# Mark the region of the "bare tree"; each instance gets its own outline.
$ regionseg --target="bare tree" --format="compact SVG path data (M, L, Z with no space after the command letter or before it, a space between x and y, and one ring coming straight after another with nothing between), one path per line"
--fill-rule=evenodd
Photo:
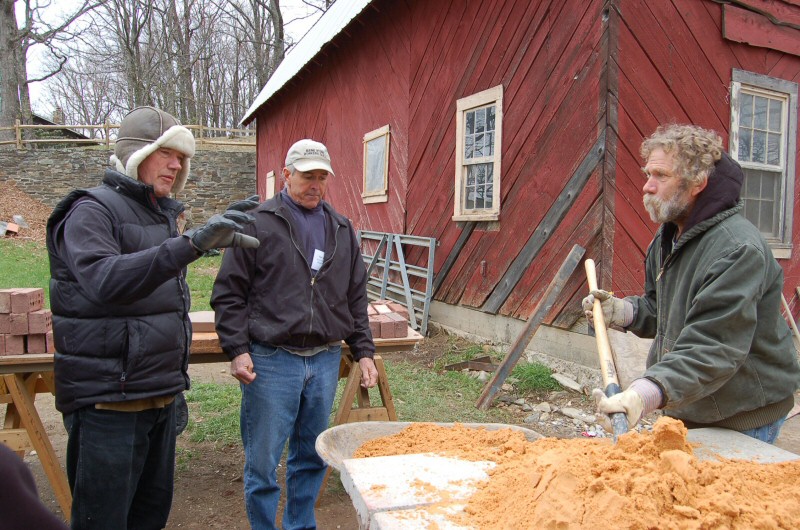
M21 26L17 18L15 6L18 0L0 0L0 80L0 126L12 126L18 118L22 123L31 123L32 117L29 89L29 83L45 80L60 72L67 59L58 47L57 42L73 36L68 29L78 18L103 4L108 0L84 0L79 8L55 23L47 23L42 18L42 12L53 3L49 1L23 0L24 12ZM36 78L29 78L27 66L28 51L36 44L44 45L56 60L50 62L51 68Z
M87 30L66 48L74 62L58 76L65 79L48 83L53 94L50 101L64 109L65 116L116 116L119 112L144 104L156 105L173 114L183 122L222 128L235 126L282 60L292 43L284 31L285 21L279 0L108 0L102 8L94 11L86 18ZM114 103L77 105L69 101L80 90L85 98L114 97ZM331 3L325 0L303 0L323 12Z

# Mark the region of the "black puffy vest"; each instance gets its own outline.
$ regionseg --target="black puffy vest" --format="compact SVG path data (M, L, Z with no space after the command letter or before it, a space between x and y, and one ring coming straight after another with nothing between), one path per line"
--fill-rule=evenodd
M124 255L158 246L168 238L177 236L176 219L182 208L177 201L167 201L174 207L163 209L156 207L152 190L140 183L113 171L106 171L102 186L71 192L57 205L48 221L47 242L51 270L50 299L54 327L56 408L66 414L84 406L100 402L117 402L179 393L189 387L188 366L191 325L188 316L190 297L184 274L168 279L151 293L125 304L108 304L90 299L80 286L72 272L57 254L57 243L62 234L63 222L75 202L83 198L90 198L105 207L114 219L115 236ZM81 242L66 242L77 245Z

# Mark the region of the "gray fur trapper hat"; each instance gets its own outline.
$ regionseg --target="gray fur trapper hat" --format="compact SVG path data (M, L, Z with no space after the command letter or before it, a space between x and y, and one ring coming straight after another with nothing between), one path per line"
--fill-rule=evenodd
M177 193L183 189L190 170L190 158L195 154L195 140L191 132L170 114L150 106L142 106L134 109L125 116L120 125L114 153L110 158L111 163L115 165L116 170L138 181L138 167L140 163L159 148L169 148L177 150L185 155L181 170L176 177L172 192Z

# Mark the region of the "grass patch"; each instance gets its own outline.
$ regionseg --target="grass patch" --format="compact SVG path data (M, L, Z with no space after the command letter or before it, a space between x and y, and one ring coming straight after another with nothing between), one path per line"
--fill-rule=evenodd
M189 466L192 461L198 457L197 452L191 449L180 447L176 447L176 471L185 471Z
M192 442L216 442L225 444L240 443L239 416L241 394L239 385L206 383L192 385L192 389L186 393L186 400L190 410L189 422L186 431Z
M49 261L45 245L40 243L16 241L8 239L0 239L0 285L0 289L11 288L43 288L45 292L45 304L49 309Z
M189 265L187 273L187 282L190 288L191 300L191 311L207 311L211 310L210 299L214 281L221 264L222 254L214 256L206 256L195 261Z
M535 363L521 363L516 365L512 371L512 375L519 391L524 392L530 392L544 390L559 390L563 387L552 377L552 370L544 364L533 362Z
M503 355L492 349L485 349L482 345L474 344L460 345L456 337L451 337L448 341L448 346L443 355L436 359L433 365L433 369L437 371L444 371L446 366L457 363L471 360L482 357L489 356L494 364L503 359Z

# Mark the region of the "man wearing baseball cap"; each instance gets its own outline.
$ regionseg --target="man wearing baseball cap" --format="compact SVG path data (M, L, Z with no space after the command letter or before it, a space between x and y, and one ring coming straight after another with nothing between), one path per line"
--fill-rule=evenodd
M140 107L130 112L122 121L111 161L115 168L106 170L101 185L87 190L75 190L58 204L47 223L47 245L51 268L50 293L56 351L54 358L56 407L62 413L68 434L66 468L73 499L71 517L72 529L164 528L172 502L176 428L176 398L189 386L188 363L191 334L189 289L185 279L187 265L212 248L258 245L258 241L239 232L253 218L244 211L258 205L254 197L234 203L226 213L212 216L207 224L189 234L178 234L177 219L184 206L169 195L182 189L189 175L189 162L196 149L192 134L169 114L153 107Z
M328 183L335 176L327 148L319 142L304 138L289 148L283 171L285 189L252 212L256 222L244 231L260 240L258 249L232 249L225 254L210 301L216 313L216 327L223 351L231 358L231 374L242 383L241 430L245 454L244 483L247 512L252 529L275 529L280 490L275 474L288 438L289 448L286 466L287 499L282 519L283 530L316 528L314 505L327 468L314 449L317 436L327 428L337 386L342 340L346 342L362 373L361 386L368 389L377 383L377 371L373 361L374 347L367 316L367 276L356 234L348 219L336 212L324 199Z

